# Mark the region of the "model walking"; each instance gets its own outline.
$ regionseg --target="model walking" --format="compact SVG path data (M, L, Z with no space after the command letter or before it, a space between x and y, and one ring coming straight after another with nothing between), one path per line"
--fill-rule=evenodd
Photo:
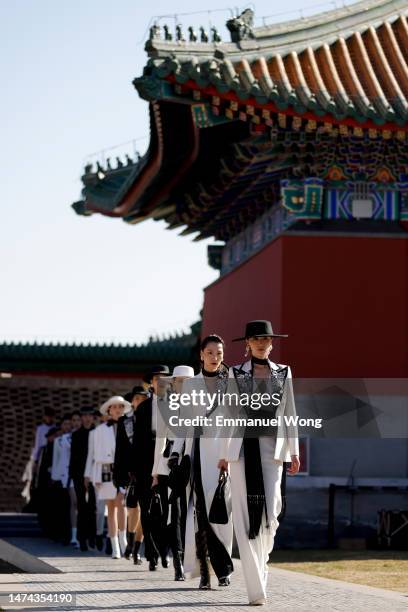
M156 434L154 461L152 472L153 479L152 484L153 489L159 493L163 511L162 520L162 531L165 530L172 554L176 582L185 580L183 564L186 511L187 513L185 491L180 491L174 486L169 497L168 491L171 481L169 477L170 469L173 465L171 460L168 467L168 462L174 443L175 437L168 424L168 419L171 413L165 397L159 404L158 427ZM162 378L169 381L171 386L167 393L181 394L183 381L194 377L194 371L191 366L179 365L174 368L172 376ZM172 462L177 463L177 458Z
M256 437L245 436L245 432L237 430L230 432L223 440L222 451L218 467L230 470L233 521L250 605L262 605L266 603L267 566L269 555L272 550L282 504L281 497L281 483L283 462L290 462L288 474L296 474L299 469L299 453L297 429L293 426L290 431L281 418L281 423L276 430L269 430L267 435ZM246 340L246 354L251 353L251 359L230 369L230 380L241 395L243 390L276 392L280 393L280 402L276 409L276 417L286 415L296 415L290 367L272 362L268 359L274 337L287 337L280 334L274 334L270 321L259 320L249 322L246 326L245 336L235 340Z
M124 504L124 489L117 489L113 482L113 467L115 454L117 425L119 418L132 410L130 403L120 396L113 396L101 406L100 411L102 415L109 415L109 420L96 428L93 436L94 454L92 481L96 489L98 499L106 501L108 512L108 531L112 547L112 558L117 559L125 552L127 544L126 535L126 510Z
M139 405L149 397L149 393L145 390L143 386L139 385L134 387L131 392L125 395L125 399L130 402L133 410L127 415L119 419L117 436L113 475L114 483L117 487L126 488L127 528L127 546L124 555L127 560L133 557L134 564L141 564L142 562L139 552L140 547L143 540L143 532L141 522L141 516L138 492L134 467L134 449L133 445L135 436L136 418L136 412Z
M227 524L210 524L208 517L221 472L217 467L217 460L220 456L220 438L212 435L200 435L200 431L196 430L178 438L174 444L171 459L179 458L185 445L184 455L191 457L192 471L192 485L188 495L188 502L185 543L184 569L187 576L192 577L198 575L197 561L198 561L200 580L199 589L211 589L209 559L218 579L219 586L228 586L233 568L231 556L232 550L233 528L230 515ZM200 356L202 365L200 373L183 385L183 393L200 389L207 392L221 395L225 392L228 382L228 368L223 364L224 350L224 342L218 335L210 335L203 340L200 347ZM192 407L190 416L200 414L207 417L217 408L216 404L210 411L208 404L198 406L198 411Z

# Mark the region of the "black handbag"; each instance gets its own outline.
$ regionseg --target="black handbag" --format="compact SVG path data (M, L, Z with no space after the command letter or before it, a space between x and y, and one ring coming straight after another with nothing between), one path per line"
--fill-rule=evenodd
M227 483L228 477L228 473L221 469L217 487L214 496L210 509L209 516L209 522L216 524L228 524L228 515L225 498L225 488Z
M152 521L160 521L163 515L162 504L161 499L159 493L153 491L152 496L149 507L149 515Z

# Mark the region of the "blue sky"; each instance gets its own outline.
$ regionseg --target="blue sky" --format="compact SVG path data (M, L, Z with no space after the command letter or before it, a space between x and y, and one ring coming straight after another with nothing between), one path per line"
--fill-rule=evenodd
M198 319L203 299L203 288L219 276L207 264L206 248L209 241L197 243L166 229L165 223L149 221L132 227L117 219L77 216L69 205L80 197L80 177L84 161L90 154L135 139L142 154L148 141L147 104L139 98L131 83L134 77L140 75L146 59L143 41L152 16L223 8L224 3L216 0L154 0L148 3L137 0L1 0L0 5L1 68L2 90L0 101L2 145L0 151L1 206L0 241L2 269L2 298L0 304L0 340L124 342L143 342L152 334L161 335L186 330ZM179 18L186 24L206 25L209 18L221 27L230 14L226 11ZM284 7L287 12L311 5L313 13L330 8L330 4L286 0ZM265 0L254 2L257 17L279 13L283 7ZM280 17L285 20L297 16L293 13ZM162 20L172 24L174 19Z

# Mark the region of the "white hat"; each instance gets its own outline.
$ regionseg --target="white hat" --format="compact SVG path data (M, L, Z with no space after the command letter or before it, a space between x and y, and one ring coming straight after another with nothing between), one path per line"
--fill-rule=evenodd
M184 365L180 365L175 367L174 366L173 372L171 376L163 377L162 378L169 380L171 380L177 377L181 377L190 378L194 377L194 370L192 367Z
M123 404L123 405L125 409L124 414L127 414L132 411L132 407L130 403L127 401L121 396L113 396L105 402L100 408L99 410L102 415L106 415L110 407L115 404Z

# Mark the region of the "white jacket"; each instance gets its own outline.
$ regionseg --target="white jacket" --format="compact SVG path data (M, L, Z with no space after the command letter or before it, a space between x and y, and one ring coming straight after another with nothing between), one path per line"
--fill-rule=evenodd
M34 448L32 450L31 457L34 461L38 461L41 450L47 443L46 433L54 426L43 423L38 425L36 429L35 440Z
M102 482L102 464L113 464L115 455L116 441L115 431L113 426L109 426L105 423L103 423L93 430L92 443L91 441L92 447L91 455L89 449L90 443L88 443L88 457L92 463L92 465L86 467L90 468L91 480L94 485ZM84 475L88 475L87 468Z
M53 454L51 474L52 480L61 482L64 488L67 488L69 480L69 468L71 452L71 433L67 433L55 439L53 446Z
M298 429L296 425L288 427L282 417L277 431L274 459L290 463L292 455L299 455ZM285 416L296 416L296 412L293 389L291 369L287 366L269 361L270 367L275 370L288 367L288 372L286 380L284 393L281 401L276 411L276 418ZM238 461L243 439L238 428L233 430L228 430L228 436L224 437L220 446L220 459L224 459L229 462L234 461ZM231 387L228 391L236 390L236 383L232 367L230 368L229 375L231 383ZM242 365L241 370L246 373L251 371L251 360L249 360ZM235 366L238 370L241 366Z
M215 422L215 416L223 410L218 405L209 412L210 407L206 399L204 402L185 406L181 406L179 413L180 418L187 417L185 418L206 417L211 414L212 421ZM185 434L177 436L173 444L172 453L178 453L180 458L182 453L184 443L185 445L184 454L191 456L193 447L196 427L192 426L179 429ZM200 372L195 376L186 380L183 385L182 392L188 394L194 390L212 394L213 392L208 390L206 384L203 374ZM203 429L203 436L213 440L216 446L221 437L221 430L216 428L214 424Z
M89 478L92 482L93 478L93 473L95 460L94 453L94 437L95 429L93 429L89 432L88 439L88 448L86 464L84 473L84 477Z
M157 396L153 393L152 402L152 420L154 420L153 426L156 432L154 460L151 476L162 475L168 475L169 471L167 464L168 458L163 457L167 441L173 438L168 425L168 419L171 413L168 408L168 402L165 400L159 400Z

